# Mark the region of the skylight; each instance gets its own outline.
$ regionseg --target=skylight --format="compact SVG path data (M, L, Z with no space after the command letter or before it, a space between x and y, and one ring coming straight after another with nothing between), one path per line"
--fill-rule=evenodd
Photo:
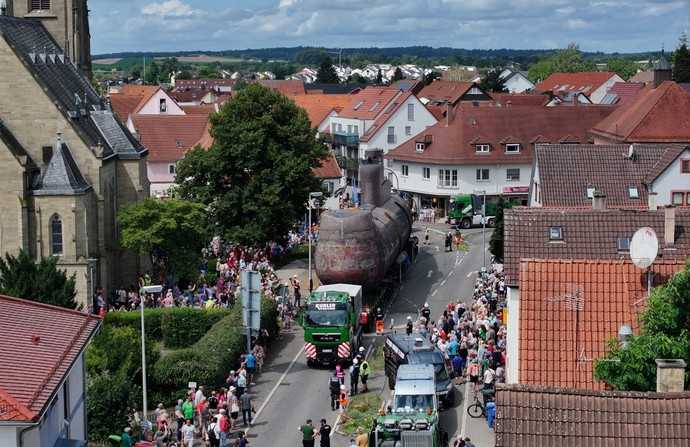
M628 188L629 196L632 199L638 199L639 197L639 192L637 187L633 186L632 186Z
M562 241L563 239L562 227L558 226L553 226L549 228L549 240L552 241Z
M587 187L586 191L586 195L588 199L592 199L594 196L595 188L593 187Z
M369 110L370 112L373 111L379 106L380 102L378 101L376 101L371 107Z

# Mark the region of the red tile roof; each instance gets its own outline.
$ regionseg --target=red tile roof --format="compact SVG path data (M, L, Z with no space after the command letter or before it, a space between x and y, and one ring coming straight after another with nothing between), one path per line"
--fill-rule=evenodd
M401 92L393 100L376 119L374 122L360 138L360 141L367 142L379 131L384 127L390 118L413 94L411 91Z
M148 160L152 162L172 162L180 160L188 150L205 141L205 135L208 131L208 115L195 115L133 115L134 126L143 146L149 149Z
M496 388L497 417L495 423L496 447L536 446L541 447L635 447L662 446L670 447L690 445L690 392L672 393L576 390L525 385L507 385L499 384Z
M535 142L558 142L569 136L583 142L588 141L587 131L592 125L611 113L612 108L604 106L570 107L565 108L532 106L488 107L475 107L462 104L451 111L450 125L446 126L446 119L442 119L435 125L392 150L385 157L390 159L442 164L493 164L497 163L516 164L533 163L533 147ZM521 143L521 150L519 154L505 154L505 144L510 136L513 142ZM432 141L423 152L416 151L416 141L423 141L426 135L431 135ZM491 148L489 154L477 154L475 144L489 144Z
M265 87L270 88L279 92L287 96L302 95L306 94L306 92L303 81L297 80L259 80L258 83Z
M187 115L209 115L215 112L215 104L203 104L199 105L187 106L181 107Z
M339 117L366 120L374 120L388 105L396 97L402 93L399 90L386 87L373 87L369 86L362 90L356 95L352 96L349 102L338 115Z
M85 347L99 326L100 319L85 313L0 295L0 320L3 326L2 357L0 364L0 421L38 421L75 360Z
M535 89L540 92L553 91L582 92L589 95L604 84L614 76L618 76L613 72L576 72L574 73L553 73L548 78L536 85Z
M449 80L436 79L430 84L424 87L417 96L420 98L425 98L432 102L438 102L456 104L461 98L461 97L477 84L471 82L447 81Z
M178 103L187 103L200 102L204 97L210 93L209 91L205 90L177 90L168 92L171 97ZM216 94L215 92L212 93Z
M535 151L539 177L540 200L543 207L591 207L591 198L587 198L587 188L592 187L605 194L608 207L644 208L648 207L647 186L647 177L655 173L654 178L684 150L682 145L633 145L634 157L628 158L630 145L625 144L611 145L597 145L585 144L563 145L538 145ZM640 198L630 198L629 187L636 187Z
M126 122L129 116L134 113L141 101L142 97L137 95L125 95L121 93L116 94L111 94L110 97L111 106L113 111L122 122Z
M331 152L326 159L322 161L320 166L312 169L315 176L322 179L334 179L342 177L342 172L335 157Z
M295 95L290 97L298 106L303 108L307 113L311 122L313 127L318 127L330 114L334 109L337 113L350 102L352 95L346 94L323 94L312 93L305 95Z
M538 106L545 106L549 101L549 96L543 94L537 93L492 93L491 95L497 105L498 104L504 106L508 105L519 106L525 105Z
M233 87L237 81L233 79L191 79L189 80L175 79L175 90L202 90L211 89L219 87Z
M622 105L613 113L592 128L592 134L611 139L617 142L666 142L690 143L690 94L673 81L666 81L656 88L648 86L631 100Z
M606 355L608 340L616 337L620 326L627 323L637 332L638 314L643 310L647 294L647 274L629 261L589 261L579 260L569 261L549 259L545 260L522 260L520 270L519 351L519 383L580 389L603 390L606 384L594 379L593 366L595 360ZM654 276L654 285L663 284L675 273L683 269L685 265L684 261L672 262L657 261L651 268Z
M504 265L507 285L516 286L519 280L519 264L523 258L554 259L584 259L629 260L629 253L618 251L617 238L631 238L640 227L650 227L654 229L660 242L658 260L683 260L690 255L690 209L676 208L676 227L674 248L663 248L665 209L659 209L655 211L610 209L604 210L578 209L520 208L507 209L504 215ZM563 241L549 240L550 227L561 227Z
M615 82L608 92L611 94L615 94L618 98L616 104L620 105L625 103L636 97L639 93L645 86L645 84L638 82Z

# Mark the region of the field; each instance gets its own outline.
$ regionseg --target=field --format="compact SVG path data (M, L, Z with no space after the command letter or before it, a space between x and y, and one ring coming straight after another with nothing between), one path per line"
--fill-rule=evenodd
M178 56L177 60L182 63L213 63L217 62L224 63L235 63L245 61L244 59L239 58L235 58L220 56L212 56L201 54L200 55L186 56ZM155 59L159 60L166 59L165 57L158 57Z
M105 59L97 59L91 62L95 65L112 65L117 63L123 59L121 58L109 58Z

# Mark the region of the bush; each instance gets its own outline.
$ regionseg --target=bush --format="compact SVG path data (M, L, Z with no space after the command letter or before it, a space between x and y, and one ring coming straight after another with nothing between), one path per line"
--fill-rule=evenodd
M114 374L121 369L124 369L124 375L134 381L140 380L141 366L141 353L140 330L129 327L104 327L93 339L86 352L86 368L90 375L109 373ZM151 368L161 355L155 347L152 339L147 336L146 345L146 353L147 367Z
M226 375L235 365L244 350L245 341L242 328L242 321L239 306L233 309L231 314L225 317L217 323L196 343L190 348L176 351L162 358L154 367L152 375L157 385L176 389L186 386L189 381L213 385L223 384Z
M230 313L215 324L199 341L189 348L176 351L162 358L154 367L152 374L154 381L158 386L170 389L183 388L191 381L212 386L223 384L227 374L230 370L239 366L239 359L246 349L246 342L245 331L242 325L241 307L238 305L233 308ZM273 300L262 299L261 326L269 332L269 339L275 337L278 331L278 313Z
M109 435L119 435L128 424L128 417L135 408L139 408L141 404L141 389L138 384L132 382L126 375L125 367L115 373L107 373L88 377L86 404L89 440L96 441L105 441Z
M176 308L172 309L164 309L161 321L161 329L163 342L166 348L176 348L189 347L204 336L208 332L212 326L230 313L228 309L216 309L202 310L190 308Z
M191 345L198 340L217 322L230 313L228 309L208 309L180 308L158 308L144 310L145 326L146 335L158 341L163 341L166 348L177 348ZM104 320L104 327L130 327L140 332L140 310L121 312L108 312Z

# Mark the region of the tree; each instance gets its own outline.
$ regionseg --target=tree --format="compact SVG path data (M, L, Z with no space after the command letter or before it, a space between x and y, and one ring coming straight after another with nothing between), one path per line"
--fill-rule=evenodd
M640 333L629 338L626 346L621 346L615 338L609 341L610 350L607 356L595 362L595 378L602 380L617 390L642 391L653 391L656 386L656 370L655 359L664 358L678 358L690 363L690 292L690 261L684 270L676 274L664 285L653 289L640 319L641 325ZM690 374L685 374L685 387L690 386Z
M396 67L394 74L391 80L391 83L393 83L404 79L404 76L400 67Z
M322 61L317 72L316 83L335 84L339 83L339 79L330 57L325 57Z
M377 74L375 80L375 84L378 85L382 85L383 83L383 78L382 74L381 69L378 69Z
M362 86L367 84L368 82L369 81L358 73L353 74L355 75L350 76L349 80L348 78L348 83L352 83L357 84Z
M593 62L589 60L585 60L576 43L570 43L567 48L557 51L555 55L539 61L530 68L528 76L532 82L538 82L543 80L553 73L572 72L594 71L596 68Z
M153 61L151 63L145 66L145 72L144 83L146 84L155 85L159 83L160 71L160 67L157 62Z
M683 83L690 82L690 52L687 45L687 36L683 33L679 40L679 45L675 52L674 58L673 77L676 82Z
M424 85L428 85L432 83L435 79L440 79L441 77L440 73L435 71L432 71L427 74L424 75L423 80Z
M481 81L480 86L484 91L491 92L505 92L506 88L504 80L500 76L502 70L498 69L491 69Z
M608 70L616 73L625 80L629 79L636 74L638 70L638 66L634 61L626 59L620 58L614 58L607 61Z
M507 201L501 196L497 204L494 227L489 243L489 249L492 254L499 262L503 262L504 254L504 211L510 208L515 204L511 201Z
M190 71L186 70L183 70L177 74L176 79L181 80L190 80L192 79L192 75Z
M190 279L196 273L196 264L207 239L206 212L204 205L187 200L171 199L161 200L150 198L125 208L119 212L118 219L122 232L121 243L123 247L149 256L152 264L158 270L173 274L176 279Z
M215 231L226 240L243 243L264 242L283 239L293 225L304 213L305 205L309 192L322 190L320 183L312 171L328 153L326 146L318 142L306 112L282 94L255 84L242 90L217 113L211 116L212 134L215 141L210 151L199 148L190 151L178 165L178 193L182 198L196 201L207 205L209 219Z
M58 257L41 258L37 263L26 251L21 250L16 257L7 253L4 259L0 257L0 293L11 296L72 309L76 309L78 305L75 299L76 293L75 287L76 275L68 276L64 270L57 270Z

